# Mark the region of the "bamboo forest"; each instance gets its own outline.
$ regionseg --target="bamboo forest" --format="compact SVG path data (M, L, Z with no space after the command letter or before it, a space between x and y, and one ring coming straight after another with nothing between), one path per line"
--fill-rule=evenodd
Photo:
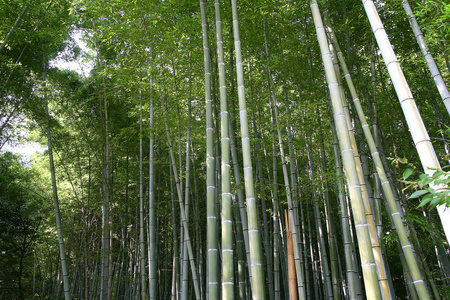
M450 2L443 0L229 0L0 0L0 299L97 299L230 300L329 299L450 299L450 93Z

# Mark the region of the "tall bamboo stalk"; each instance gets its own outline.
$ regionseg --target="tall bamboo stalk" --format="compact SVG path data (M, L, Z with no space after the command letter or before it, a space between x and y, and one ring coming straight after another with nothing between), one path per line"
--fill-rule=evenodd
M402 3L418 44L426 61L431 74L435 82L437 88L448 113L450 114L450 95L447 87L432 55L429 51L421 30L409 4L408 0L403 0Z
M211 91L211 76L210 55L205 8L204 0L200 0L200 6L202 25L202 29L204 56L204 69L205 91L206 119L206 157L207 213L207 285L208 297L212 300L219 299L219 282L218 269L217 220L215 210L215 163L214 150L213 123Z
M219 76L220 106L221 142L221 199L222 209L221 208L222 241L222 299L234 299L234 288L233 239L232 214L231 180L230 151L229 126L229 118L227 98L223 44L222 31L222 23L220 9L220 4L219 0L215 0L216 35L217 45L218 64Z
M190 145L191 141L190 137L190 133L191 105L191 101L192 100L188 99L188 123L186 139L186 161L185 184L185 201L186 221L189 226L189 211L190 189ZM183 244L183 259L182 294L182 299L188 299L189 284L188 280L189 278L188 274L189 274L188 270L189 266L188 266L187 243L186 238Z
M66 260L65 245L63 237L61 222L60 212L59 207L59 202L58 198L56 181L55 168L54 164L52 147L50 126L49 119L48 102L46 99L45 104L46 132L47 134L47 143L49 156L50 172L51 172L52 188L54 204L55 212L56 226L58 238L59 247L61 263L62 270L63 274L63 278L64 294L65 300L69 300L71 299L69 278L67 265Z
M358 241L366 292L368 299L380 299L381 295L375 267L375 262L371 248L371 242L361 192L354 156L347 128L347 124L340 92L330 53L328 47L327 39L318 5L316 0L311 0L310 4L316 29L317 36L321 52L334 113L334 116L340 143L341 153L347 177L347 181L349 190Z
M273 241L273 245L274 271L274 287L275 299L277 300L281 299L281 288L280 283L281 279L280 262L280 253L279 249L282 249L282 243L280 240L280 234L279 207L278 194L277 171L277 151L275 133L275 124L272 123L271 133L272 139L272 172L273 176L272 181L272 196L273 216L272 218L274 226L273 233L274 236Z
M261 243L258 229L257 206L255 194L251 156L251 152L247 111L245 97L244 77L241 50L241 44L239 34L239 24L236 0L232 0L232 12L236 62L236 66L238 91L240 118L241 134L243 155L244 173L248 220L250 259L252 279L252 294L254 300L265 299L264 275L260 247Z
M140 246L140 271L141 285L141 296L143 300L147 298L146 269L146 254L145 245L144 222L144 192L143 181L144 177L143 170L143 142L142 106L142 96L141 91L139 92L140 100L139 130L140 135L139 140L139 154L140 152L139 161L139 212Z
M290 185L292 193L291 197L293 200L293 208L295 229L294 232L296 233L297 243L294 247L298 248L299 257L298 258L303 280L301 284L301 288L305 291L306 296L305 283L306 282L304 272L305 268L305 264L303 260L302 237L300 233L300 222L298 218L299 214L298 208L299 198L300 200L299 193L297 190L297 184L296 161L294 151L293 137L291 124L288 123L287 129L288 137L288 146L290 165ZM288 105L286 105L286 114L287 112L289 122L290 123L290 111ZM285 94L285 101L288 101L286 91L283 87Z
M24 8L21 12L10 30L5 38L3 42L0 46L0 54L10 39L12 35L17 29L18 28L23 17L27 11L29 7L29 3L27 3Z
M151 78L150 83L151 94L150 97L150 116L149 120L150 124L149 151L149 240L149 292L150 300L156 299L157 295L157 270L156 247L157 247L155 225L156 221L155 202L155 173L154 142L153 121L154 123L153 110L153 83Z
M432 175L437 170L442 170L428 134L413 97L408 84L397 59L377 11L375 6L372 0L363 0L363 4L376 39L396 92L404 114L417 151L419 155L425 173ZM448 242L450 242L450 209L446 209L445 205L440 205L437 208L446 237ZM443 186L435 186L437 193L444 188Z

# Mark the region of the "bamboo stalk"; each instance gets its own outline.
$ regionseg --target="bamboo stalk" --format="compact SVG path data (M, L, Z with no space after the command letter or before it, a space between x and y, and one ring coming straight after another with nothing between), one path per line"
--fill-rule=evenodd
M140 242L140 263L141 291L141 295L142 299L146 299L147 297L146 272L145 271L146 258L144 228L144 205L143 200L144 196L143 179L144 176L143 171L143 149L142 112L142 101L141 97L142 95L140 90L140 104L139 127L140 131L139 146L139 182L139 228L140 232L139 236Z
M56 181L55 168L53 158L53 154L52 147L50 126L49 121L48 103L46 100L45 105L46 128L47 134L47 142L51 175L53 197L54 203L56 226L58 237L58 241L60 254L61 264L63 275L63 280L64 294L65 300L71 300L70 287L68 271L66 260L65 245L63 237L61 221Z
M435 82L437 88L444 104L446 108L448 114L450 114L450 95L447 87L432 55L429 51L421 30L409 4L408 0L403 0L402 3L418 44L427 63L430 72Z
M297 285L295 265L294 252L293 242L292 238L291 223L289 219L289 216L288 211L285 210L286 227L287 241L288 264L288 270L289 292L289 298L290 300L294 300L298 299L297 296Z
M379 16L372 0L363 0L363 4L370 23L379 47L391 78L414 142L416 149L418 153L425 173L432 175L437 170L442 170L428 134L413 97L408 84L400 66ZM448 243L450 240L450 210L446 208L444 204L437 207L437 208ZM433 187L438 193L446 187L440 186Z
M215 166L214 147L212 106L211 91L211 77L210 54L207 29L207 25L204 0L200 0L200 6L202 25L202 29L204 56L205 101L206 109L206 168L207 210L207 288L209 299L219 299L219 284L218 269L217 222L215 210Z
M345 168L352 206L353 218L354 218L361 260L366 293L368 299L380 299L381 295L375 267L375 262L371 248L370 234L368 229L366 216L364 210L364 204L362 198L354 156L347 128L347 123L337 80L328 46L326 35L316 0L311 0L310 5L312 11L323 62L325 69L326 77L331 98L338 135L340 143L341 153Z
M216 0L215 5L216 30L217 48L219 77L220 107L221 141L221 191L222 189L221 199L222 209L221 207L222 247L222 299L234 299L234 290L233 247L232 209L231 184L230 148L229 127L229 119L226 84L224 56L222 32L222 23L220 9L220 1Z
M23 17L27 11L29 7L29 3L27 3L24 8L19 15L15 22L13 26L8 33L3 42L0 46L0 54L10 39L15 30L18 28Z
M417 290L420 299L428 299L429 297L423 278L418 267L417 261L415 257L399 212L396 204L392 190L381 161L379 153L365 116L362 107L342 53L340 50L337 38L332 34L332 40L337 51L340 64L347 82L363 131L376 168L377 173L381 181L381 185L383 189L384 197L388 204L388 211L391 216L394 223L409 268L411 272L412 279Z
M260 247L260 237L258 229L257 208L253 177L253 170L252 166L250 140L248 130L249 129L245 97L244 76L242 63L241 44L239 34L239 25L236 0L232 0L232 10L234 37L235 47L236 65L240 118L244 170L245 186L247 206L249 237L250 259L252 279L252 294L254 300L265 299L264 276Z

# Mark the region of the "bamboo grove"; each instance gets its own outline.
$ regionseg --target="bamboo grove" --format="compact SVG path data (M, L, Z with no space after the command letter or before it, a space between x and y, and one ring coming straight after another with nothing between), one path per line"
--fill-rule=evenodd
M436 1L309 1L172 1L112 0L34 1L10 0L1 2L0 39L0 123L0 299L323 299L447 299L450 281L449 243L450 221L447 180L437 180L447 173L450 100L447 84L449 80L450 5ZM11 145L24 145L26 140L39 143L44 148L26 161L11 152ZM79 73L56 66L56 60L81 62Z

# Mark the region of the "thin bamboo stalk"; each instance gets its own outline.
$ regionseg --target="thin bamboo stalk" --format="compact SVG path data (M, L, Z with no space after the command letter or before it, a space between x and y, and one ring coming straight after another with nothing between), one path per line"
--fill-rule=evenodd
M322 185L324 193L324 203L328 237L329 250L330 256L331 278L333 293L333 298L337 300L339 299L338 274L338 262L337 255L336 238L334 224L331 211L332 207L329 193L327 176L328 172L326 161L322 130L319 126L320 152L320 157L319 166L324 170L320 173L324 174L322 178ZM320 114L318 113L319 122L321 122Z
M266 260L267 264L267 268L269 299L274 300L275 296L274 285L274 278L273 262L270 244L269 231L269 221L268 221L266 204L265 187L261 158L260 147L260 136L259 131L256 125L256 119L254 115L254 104L252 100L252 114L254 134L256 139L255 152L256 152L257 170L259 181L261 200L261 205L263 220L262 224L264 233L264 247Z
M151 78L150 81L151 96L150 103L150 116L149 120L150 124L149 149L149 240L149 294L150 300L157 298L157 268L156 249L157 245L156 241L155 220L156 222L155 199L155 168L154 141L153 124L154 120L153 111L153 83Z
M437 88L444 104L448 113L450 114L450 95L447 87L432 55L429 51L421 30L409 4L408 0L403 0L402 3L418 44L427 63L430 72L435 82Z
M185 184L185 209L186 213L187 223L189 225L189 214L190 186L191 188L190 179L190 145L191 141L190 136L190 132L191 106L191 102L188 98L188 123L186 139L186 161ZM183 260L182 293L182 299L187 299L188 297L189 284L188 283L189 276L187 271L189 267L188 264L187 245L187 241L185 238L183 245Z
M275 127L272 123L272 170L273 174L272 183L272 198L273 214L272 218L274 226L273 235L273 246L274 252L273 256L274 260L274 287L275 299L277 300L281 299L281 287L280 282L282 274L280 270L280 253L279 249L282 248L282 242L280 242L279 209L278 194L277 171L277 151L275 133Z
M139 144L139 154L140 152L139 161L139 204L139 228L140 232L139 236L140 242L140 263L141 291L141 295L142 299L146 299L147 297L146 271L146 255L145 244L144 221L144 205L143 201L144 195L143 178L144 180L143 167L143 138L142 109L142 95L140 90L139 94L140 98L139 132L140 133Z
M67 265L66 260L65 245L63 237L61 221L56 181L55 168L54 164L52 147L51 134L50 128L48 107L48 103L46 100L45 105L46 126L47 136L47 142L51 175L53 197L54 203L56 226L58 237L58 241L60 254L61 264L63 275L64 294L65 300L69 300L71 299L69 278Z
M27 11L29 7L29 3L27 3L24 8L21 12L10 30L5 38L3 42L0 46L0 54L10 39L12 35L17 29L18 28L23 17Z
M290 165L290 185L292 189L293 208L294 216L295 231L297 234L297 245L294 247L297 247L299 252L299 264L303 274L303 285L306 283L304 272L305 268L305 264L303 260L302 237L300 230L300 222L298 218L299 214L298 207L298 203L301 202L299 194L297 187L297 182L296 163L294 151L292 128L291 124L287 124L289 125L287 126L288 140L288 146ZM289 105L286 105L286 114L287 112L289 122L290 123L290 116ZM285 91L285 99L287 103L287 99L288 101L285 88L282 89ZM302 287L305 291L306 296L306 287Z

